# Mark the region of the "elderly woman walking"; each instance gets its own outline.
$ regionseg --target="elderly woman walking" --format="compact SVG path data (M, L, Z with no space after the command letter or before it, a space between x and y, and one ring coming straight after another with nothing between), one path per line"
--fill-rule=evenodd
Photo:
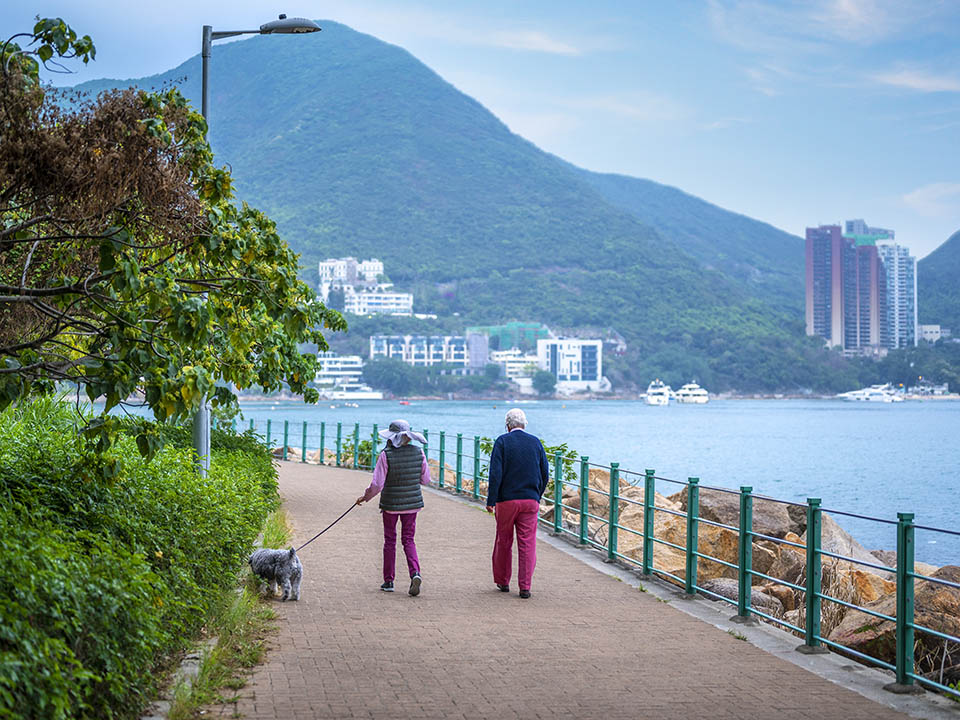
M515 531L518 550L518 581L520 598L530 598L532 578L536 562L536 538L539 504L549 480L549 467L543 445L537 437L525 431L527 421L523 410L515 408L508 411L505 418L506 433L498 437L494 444L490 457L487 511L496 513L496 535L492 557L493 579L500 591L509 593L509 584L512 572L512 548Z
M430 472L425 454L422 449L411 444L411 439L426 445L426 438L421 434L412 430L408 421L400 419L391 422L388 429L380 431L379 435L386 440L386 446L377 459L370 485L356 503L361 504L380 494L379 506L382 514L384 539L383 550L383 583L379 589L393 593L396 568L396 547L397 535L396 526L399 518L401 529L400 535L410 576L409 594L414 597L420 593L422 580L415 539L417 514L424 504L420 486L430 484Z

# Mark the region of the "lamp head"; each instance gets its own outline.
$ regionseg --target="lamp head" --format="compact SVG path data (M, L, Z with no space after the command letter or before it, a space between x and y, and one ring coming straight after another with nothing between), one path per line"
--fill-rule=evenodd
M260 26L260 34L290 34L309 33L316 32L321 30L320 26L310 19L302 18L287 18L286 14L281 14L277 20L266 23Z

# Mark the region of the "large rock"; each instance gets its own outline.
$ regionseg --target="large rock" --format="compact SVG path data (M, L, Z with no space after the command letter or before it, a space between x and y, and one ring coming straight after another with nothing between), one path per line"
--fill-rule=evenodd
M791 517L788 512L788 505L754 497L752 522L754 531L762 534L780 538L789 532L798 533L802 531L800 527ZM726 492L701 488L699 495L699 517L734 527L739 527L740 504L740 493ZM671 497L686 513L688 492L686 487Z
M301 461L301 450L287 445L287 460L297 462ZM281 459L283 458L283 447L276 447L271 450L271 453L274 458Z
M849 610L839 624L829 635L830 640L882 660L893 663L896 657L895 634L895 623L877 618L860 611ZM960 636L960 590L925 581L917 581L915 585L915 623L949 635ZM938 665L943 653L944 641L916 629L915 634L917 659L935 659ZM892 617L896 616L896 594L889 594L865 605L864 608ZM944 566L930 576L960 584L960 566ZM948 643L949 654L944 665L949 666L960 663L960 643Z
M873 564L878 564L878 558L859 543L848 533L827 513L822 513L821 549L856 560ZM893 579L890 574L877 571L884 579ZM806 545L806 532L803 533L801 541ZM825 565L829 562L829 558L824 556L823 561Z
M750 600L751 606L765 613L778 618L783 616L784 608L778 599L756 588L752 588ZM734 601L738 601L739 595L738 583L735 579L717 578L699 584L706 590Z

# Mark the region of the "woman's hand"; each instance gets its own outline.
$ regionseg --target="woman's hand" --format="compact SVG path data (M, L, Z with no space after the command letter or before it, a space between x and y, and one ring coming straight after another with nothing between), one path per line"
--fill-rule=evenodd
M364 496L359 496L361 497L358 497L355 504L357 505L361 505L365 500Z

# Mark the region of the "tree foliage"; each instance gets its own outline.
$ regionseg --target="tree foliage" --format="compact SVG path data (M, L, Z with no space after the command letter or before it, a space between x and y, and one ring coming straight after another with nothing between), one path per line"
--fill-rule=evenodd
M75 56L87 62L96 52L89 37L80 38L61 20L39 20L24 49L10 39L3 47L3 72L0 81L0 407L63 382L74 383L92 400L105 398L104 414L87 429L104 450L115 430L106 413L138 392L160 421L183 419L211 396L214 406L236 403L227 383L241 389L256 386L268 392L285 384L311 401L317 394L306 385L316 376L315 356L298 352L298 343L309 342L327 348L322 329L344 330L343 317L320 304L308 286L297 278L299 260L277 233L272 221L256 209L235 202L230 172L213 166L205 121L174 88L155 94L134 90L104 92L97 99L63 98L39 84L39 61ZM140 438L141 451L149 455L157 445L146 432Z
M553 395L556 384L556 377L551 373L544 370L539 370L533 375L532 382L533 388L542 396Z

